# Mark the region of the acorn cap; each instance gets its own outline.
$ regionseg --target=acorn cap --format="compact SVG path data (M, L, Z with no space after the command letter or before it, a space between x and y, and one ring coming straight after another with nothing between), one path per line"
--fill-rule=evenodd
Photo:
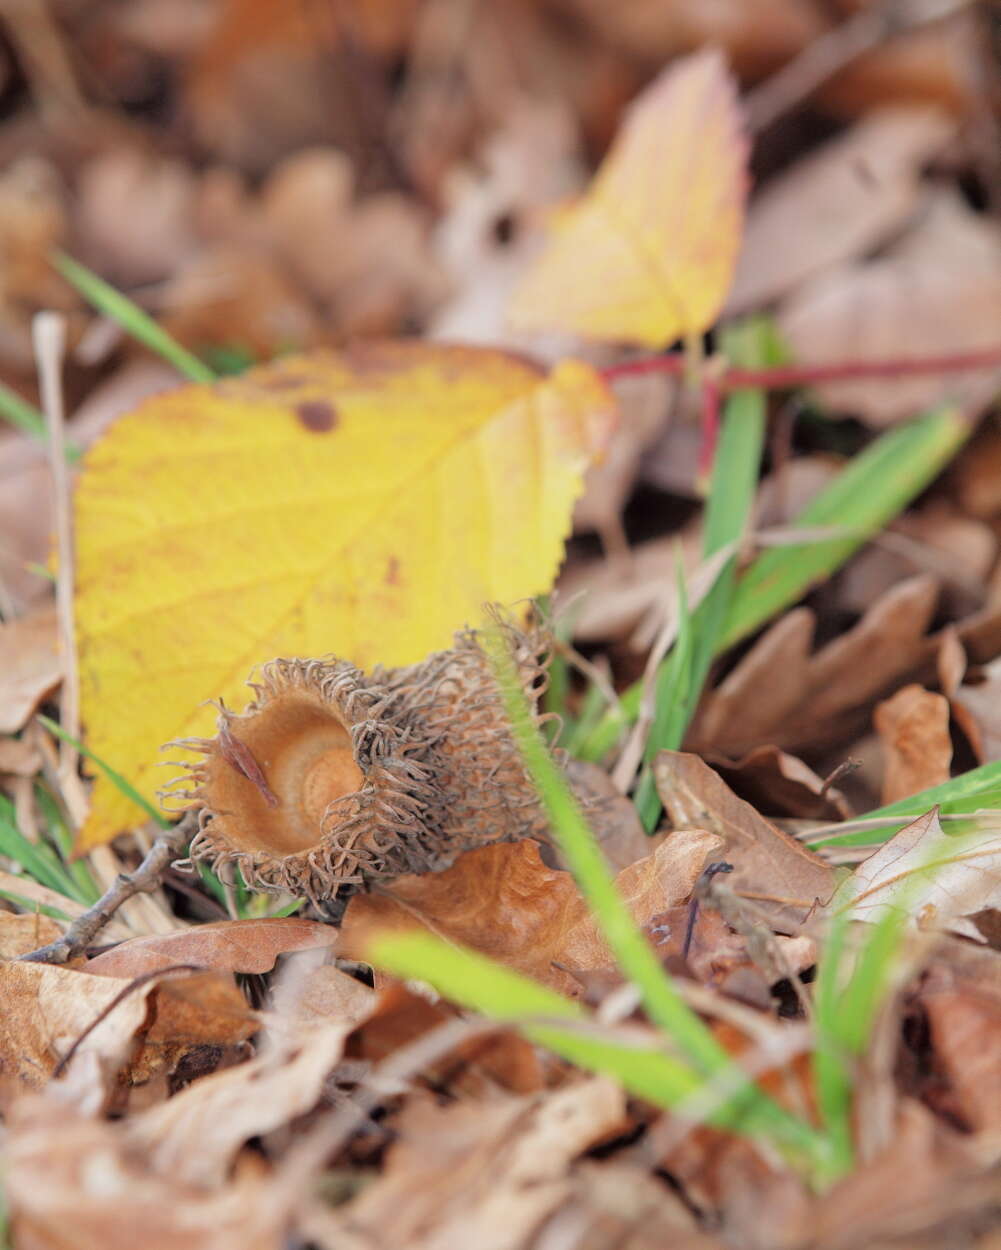
M252 686L256 698L241 715L221 707L216 737L175 744L197 749L201 756L167 793L203 810L190 857L212 864L222 878L232 880L235 868L252 889L289 892L324 906L374 882L448 867L463 850L497 841L547 837L547 822L510 732L489 662L474 633L461 633L450 650L434 654L418 665L366 674L348 662L333 660L276 660L265 666ZM509 631L523 684L535 707L544 685L545 651L541 637Z

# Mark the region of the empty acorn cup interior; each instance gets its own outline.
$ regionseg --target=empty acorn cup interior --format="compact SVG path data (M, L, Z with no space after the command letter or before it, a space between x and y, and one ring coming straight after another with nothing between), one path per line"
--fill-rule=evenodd
M164 796L200 809L200 827L191 847L191 858L211 864L224 880L234 880L236 869L248 887L303 896L325 909L352 891L408 873L445 869L461 851L493 842L547 836L546 820L511 735L491 668L475 632L457 634L453 647L410 667L366 672L340 660L277 660L265 666L251 685L254 701L239 715L222 706L215 737L177 743L197 752L197 758ZM522 684L535 709L545 683L546 655L544 636L508 630Z

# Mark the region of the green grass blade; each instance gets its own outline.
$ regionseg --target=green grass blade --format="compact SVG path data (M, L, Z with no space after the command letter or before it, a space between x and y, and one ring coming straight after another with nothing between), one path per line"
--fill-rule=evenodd
M49 905L43 904L12 891L0 887L0 897L15 904L26 912L32 914L37 913L62 922L72 923L72 917L59 909Z
M39 714L38 719L49 731L72 746L104 772L109 779L123 795L138 806L163 829L170 828L173 822L169 819L142 795L119 773L76 738L47 716Z
M0 807L0 853L15 861L37 882L67 897L80 902L90 901L80 897L80 890L52 848L41 842L35 843L25 837L14 822L12 805L6 800Z
M511 728L525 766L548 815L550 827L582 893L623 974L637 987L650 1020L671 1039L698 1073L735 1091L725 1101L733 1114L740 1113L756 1130L783 1141L786 1134L808 1135L813 1131L774 1102L743 1073L697 1014L688 1007L631 914L608 869L601 850L576 801L535 726L502 635L496 631L485 638Z
M734 593L737 555L727 561L690 621L683 652L680 634L670 654L662 661L657 677L657 708L643 754L648 766L640 776L641 816L648 833L656 827L662 805L648 764L660 750L679 748L719 647ZM766 401L762 391L746 389L733 393L726 402L706 508L702 555L706 560L727 548L737 549L748 527L758 482L765 433ZM728 356L737 364L752 367L770 364L776 343L769 322L754 319L728 332L724 346Z
M840 1018L842 1009L840 984L848 925L848 914L842 913L833 919L818 967L814 998L814 1046L811 1059L815 1092L822 1123L831 1144L834 1168L838 1175L848 1173L854 1165L854 1151L852 1127L852 1104L853 1074L850 1057L843 1041Z
M888 432L853 459L829 487L808 504L792 524L802 529L835 526L852 531L851 536L797 546L774 548L761 554L738 584L721 644L723 649L744 638L801 597L808 589L840 567L854 552L905 508L941 471L969 435L970 427L957 410L944 407Z
M677 569L677 587L678 635L668 661L660 667L655 693L655 715L644 753L645 764L636 789L635 804L645 829L650 834L656 827L662 807L652 770L652 761L661 747L673 742L675 750L682 739L691 714L690 705L693 686L693 666L694 654L692 617L688 605L684 570L679 558Z
M800 528L835 525L854 531L851 538L813 540L800 546L773 548L761 554L738 582L719 649L723 650L749 634L802 597L815 582L833 573L871 536L901 512L945 466L968 436L969 428L955 409L941 408L881 436L845 468L791 524ZM639 713L641 689L637 682L622 694L619 708L609 709L579 745L580 758L599 761L615 746L624 730Z
M27 433L44 442L48 441L48 432L44 414L26 401L16 391L0 381L0 417ZM68 463L74 463L80 458L81 452L76 446L68 443L65 447L65 457Z
M67 872L75 881L80 892L81 902L94 903L99 899L102 892L97 885L86 862L82 859L72 861L73 843L73 836L55 799L43 785L36 785L35 790L36 799L44 820L50 838L56 846L61 856Z
M845 822L820 830L803 839L814 847L838 847L880 844L887 841L908 824L937 805L943 817L971 815L986 809L1001 809L1001 761L992 761L933 787ZM866 829L866 822L880 822L886 820L893 821L885 825L875 824ZM843 824L851 832L838 833Z
M582 1030L559 1027L558 1020L579 1023L588 1019L582 1005L481 955L423 932L378 935L369 943L365 957L375 965L399 977L428 981L448 999L491 1018L517 1024L526 1036L584 1068L616 1077L626 1089L660 1107L673 1108L706 1089L704 1081L685 1063L661 1049L645 1049L591 1036ZM775 1106L778 1116L761 1115L762 1103L748 1107L739 1100L724 1099L705 1117L713 1125L754 1136L769 1132L798 1163L827 1168L828 1156L826 1142L808 1125Z
M64 253L56 252L51 261L62 276L87 300L103 314L116 322L129 334L176 368L193 382L210 383L216 380L214 372L198 358L173 339L159 324L132 301L89 269Z

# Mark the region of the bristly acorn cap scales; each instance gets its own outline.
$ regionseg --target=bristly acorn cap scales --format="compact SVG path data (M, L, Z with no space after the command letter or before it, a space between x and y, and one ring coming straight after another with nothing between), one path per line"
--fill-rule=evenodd
M511 735L488 661L474 633L457 634L454 647L413 666L365 673L343 660L277 660L265 666L252 686L256 698L241 715L222 707L216 737L180 743L202 754L171 792L173 798L201 806L200 829L191 846L191 858L211 863L225 879L237 868L250 888L289 892L323 906L370 883L447 867L461 851L496 841L546 837L546 820ZM510 633L525 691L536 704L546 668L541 637Z

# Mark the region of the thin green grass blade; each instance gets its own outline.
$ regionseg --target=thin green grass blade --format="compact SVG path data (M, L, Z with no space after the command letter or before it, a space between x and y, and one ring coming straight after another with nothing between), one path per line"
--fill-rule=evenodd
M18 393L0 381L0 417L27 433L44 442L48 441L48 431L43 413L23 399ZM81 452L75 445L67 444L65 448L65 457L68 463L74 463L80 458Z
M743 1074L712 1032L682 999L643 933L639 930L609 871L600 848L561 772L556 766L531 717L503 636L497 630L484 636L511 728L523 761L547 813L551 829L585 899L623 974L637 987L650 1020L676 1044L697 1073L734 1091L723 1104L760 1132L780 1143L790 1135L809 1138L813 1130L781 1107Z
M851 1061L842 1037L840 1015L842 1010L840 984L848 925L847 914L834 915L818 968L814 997L814 1046L811 1059L815 1091L822 1124L831 1145L834 1168L838 1175L850 1172L854 1165L854 1151L852 1127L852 1103L853 1075Z
M838 834L839 825L833 825L803 839L814 847L844 847L879 844L888 840L908 824L935 806L939 807L941 817L972 815L984 809L1001 809L1001 761L993 761L955 777L946 782L870 812L842 824L850 827L850 832ZM868 830L865 822L876 822L899 817L899 821L884 825L873 824Z
M53 919L65 922L72 923L72 917L59 909L49 905L43 904L7 889L0 888L0 897L20 907L26 912L32 914L38 913Z
M854 552L905 508L940 472L967 438L971 427L957 410L945 406L883 435L850 462L834 482L801 512L793 524L804 529L833 526L853 531L850 537L772 549L762 553L739 581L720 646L726 648L746 637L841 566Z
M38 883L76 901L85 902L80 896L79 888L53 850L43 843L35 843L26 838L17 827L13 817L13 810L6 801L0 807L0 853L15 861Z
M142 795L120 774L79 740L62 728L59 724L43 714L39 714L38 719L49 731L72 746L104 772L108 778L124 796L136 804L162 829L170 828L173 822L169 819Z
M692 615L689 610L684 570L679 555L676 571L677 585L678 635L667 662L662 665L658 674L655 695L655 715L644 753L645 763L636 789L635 802L640 818L647 832L652 833L658 822L662 806L652 771L652 762L662 744L675 743L675 750L682 739L691 714L690 707L693 684L693 664L694 656Z
M77 884L81 895L81 900L92 904L99 899L102 893L95 881L85 859L72 860L73 836L55 799L44 786L39 784L35 788L36 799L42 815L50 838L57 848L67 871Z
M615 1076L626 1089L658 1106L673 1108L706 1089L704 1081L686 1064L664 1050L635 1047L596 1037L555 1022L582 1023L588 1017L580 1004L477 953L423 932L378 935L370 942L365 957L375 965L399 977L427 981L448 999L491 1018L516 1024L526 1036L588 1070ZM827 1167L827 1143L804 1122L781 1111L781 1123L769 1115L762 1117L757 1102L751 1107L733 1099L720 1102L706 1117L714 1125L754 1137L767 1132L802 1166L820 1162Z
M719 646L734 595L737 555L728 560L689 623L685 653L679 656L680 637L661 665L657 676L658 702L653 725L643 751L648 766L641 776L642 801L641 816L648 833L656 827L662 805L648 764L660 750L680 747ZM726 401L720 436L714 459L710 491L706 508L702 556L707 559L731 546L736 551L747 530L756 493L765 437L766 403L763 391L747 389L735 392ZM768 322L754 319L726 333L723 349L735 363L749 367L771 364L775 337Z
M956 410L942 407L884 434L848 464L835 480L791 523L800 529L834 525L854 531L851 538L813 540L800 546L786 546L762 552L738 582L718 650L723 651L799 600L813 584L836 571L864 542L896 516L940 473L969 435L969 427ZM638 682L624 692L618 708L608 710L578 747L579 758L599 761L616 745L624 729L638 716L641 692Z
M170 336L159 324L132 301L89 269L64 253L56 251L51 261L59 272L77 291L103 314L116 322L129 334L176 368L193 382L210 383L216 380L216 375L209 367Z

